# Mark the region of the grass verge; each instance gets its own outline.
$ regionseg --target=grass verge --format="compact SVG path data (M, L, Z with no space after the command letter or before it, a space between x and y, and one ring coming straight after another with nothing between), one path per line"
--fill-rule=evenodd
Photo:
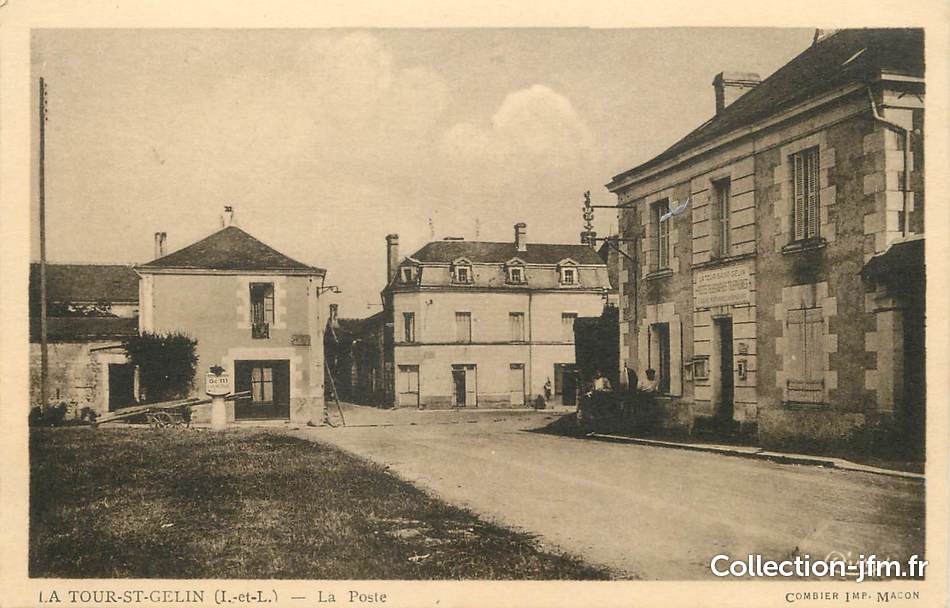
M86 428L30 429L30 577L239 578L334 579L607 579L610 573L568 556L545 551L536 538L481 521L470 512L448 505L386 472L383 468L360 460L329 446L267 432L244 430L221 434L195 430L90 429Z

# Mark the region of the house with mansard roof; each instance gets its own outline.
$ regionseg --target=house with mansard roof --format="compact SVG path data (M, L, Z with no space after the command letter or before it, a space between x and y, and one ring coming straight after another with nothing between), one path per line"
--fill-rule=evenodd
M606 187L618 197L621 246L620 272L622 365L643 374L648 368L657 371L660 396L657 400L668 426L733 435L744 431L766 446L833 452L862 451L871 446L904 450L903 456L921 456L924 432L924 78L923 29L859 29L817 35L813 44L768 78L741 72L722 72L714 78L715 115L655 157L615 176Z
M404 258L399 255L398 235L387 236L388 283L382 294L387 326L385 369L389 372L390 400L398 407L450 408L455 407L524 407L549 387L556 403L574 404L576 386L574 344L574 321L579 317L600 315L611 289L606 263L590 245L528 243L526 224L515 224L511 242L488 242L453 239L431 242Z
M153 332L184 332L197 340L198 369L201 374L213 366L220 366L229 371L235 392L250 391L250 397L229 405L229 419L271 419L320 423L324 400L323 328L319 323L319 297L327 271L290 258L232 224L227 211L223 228L197 242L134 268L141 278L139 285L139 330ZM202 386L195 386L196 395L201 392Z

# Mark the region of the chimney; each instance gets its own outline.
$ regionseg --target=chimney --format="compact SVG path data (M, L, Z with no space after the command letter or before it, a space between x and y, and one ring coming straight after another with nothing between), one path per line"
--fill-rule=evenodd
M396 275L399 261L399 239L398 234L390 234L386 236L387 248L387 272L388 282L392 282Z
M524 222L520 222L514 225L514 240L517 251L522 252L526 251L527 247L526 238L526 225Z
M716 114L717 116L727 107L744 94L756 86L761 80L758 74L754 73L740 72L721 72L715 76L713 83L716 99Z
M596 248L596 238L597 232L590 230L586 230L580 233L580 240L581 244L589 246L592 248Z
M338 304L333 303L329 305L329 312L328 325L334 329L339 327L338 316Z
M165 246L166 236L167 236L165 232L154 232L154 258L157 259L165 256Z
M224 210L221 219L222 228L225 228L231 226L233 222L233 216L234 214L232 206L229 205L224 207Z

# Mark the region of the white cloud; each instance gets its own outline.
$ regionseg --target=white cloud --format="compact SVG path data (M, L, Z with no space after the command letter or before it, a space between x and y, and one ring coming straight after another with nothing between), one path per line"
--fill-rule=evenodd
M492 117L489 125L480 126L469 123L457 123L445 133L442 144L445 151L458 162L494 165L516 173L561 171L565 168L590 163L595 155L590 131L567 98L544 85L537 84L508 94Z

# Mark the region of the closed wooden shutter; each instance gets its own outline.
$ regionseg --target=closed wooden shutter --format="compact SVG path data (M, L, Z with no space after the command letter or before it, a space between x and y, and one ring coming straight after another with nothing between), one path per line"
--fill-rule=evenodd
M814 238L818 237L819 215L819 153L817 148L807 151L805 158L806 188L806 209L807 215L805 231L805 238Z
M800 152L792 157L793 181L793 240L803 240L805 237L805 222L806 206L804 159Z
M824 328L822 308L788 310L786 338L789 358L786 372L789 401L805 403L820 403L824 401L824 363L823 342Z

